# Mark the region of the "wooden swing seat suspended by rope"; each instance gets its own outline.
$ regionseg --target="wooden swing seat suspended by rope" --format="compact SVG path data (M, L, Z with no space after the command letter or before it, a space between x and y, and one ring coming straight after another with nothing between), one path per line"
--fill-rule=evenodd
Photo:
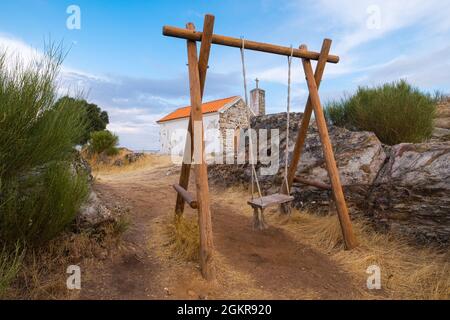
M290 194L289 189L287 194L279 193L266 196L262 196L261 190L254 163L252 148L252 140L250 134L249 148L250 158L252 165L252 179L251 183L252 199L247 202L254 210L254 229L265 229L267 226L264 220L264 210L268 207L281 205L285 207L286 211L290 213L290 203L295 199ZM289 148L290 113L291 74L291 68L294 51L293 47L291 45L291 53L288 59L288 79L287 110L286 137L286 147L285 154L286 158L285 163L285 170L284 179L287 183L287 173L289 168L288 164ZM242 37L241 55L242 71L245 96L245 101L248 107L246 71L244 49L245 51L245 41ZM254 199L254 183L256 182L259 197ZM251 129L251 120L249 114L248 115L249 129Z
M259 198L256 198L248 201L247 203L254 208L264 209L273 206L289 203L293 201L294 197L289 195L277 193L278 194L273 194Z
M248 204L252 207L254 211L253 218L253 228L256 230L264 230L268 228L267 224L264 217L264 210L269 207L279 205L286 205L291 203L294 199L294 197L289 195L276 193L278 194L274 194L258 198L253 199L248 201Z

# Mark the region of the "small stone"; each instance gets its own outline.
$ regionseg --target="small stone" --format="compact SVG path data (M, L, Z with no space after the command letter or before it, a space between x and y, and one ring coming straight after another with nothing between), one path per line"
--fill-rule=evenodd
M196 292L192 290L188 290L187 292L190 297L197 297L197 296Z
M108 257L108 252L105 250L101 251L98 255L98 258L101 260L106 260Z

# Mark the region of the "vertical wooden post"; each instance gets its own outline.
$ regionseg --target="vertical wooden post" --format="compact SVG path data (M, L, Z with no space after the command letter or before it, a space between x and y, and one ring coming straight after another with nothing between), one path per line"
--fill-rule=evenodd
M194 146L201 156L200 163L194 163L194 168L196 184L196 192L197 196L200 236L200 264L203 277L207 280L215 280L215 268L213 258L213 248L212 225L209 198L209 189L207 171L207 167L204 149L202 102L202 92L200 80L199 68L197 54L197 46L195 41L187 41L189 73L191 104L191 115L193 129L197 126L201 126L201 143L198 143ZM194 142L199 140L197 136Z
M289 189L291 191L292 186L296 173L299 162L301 158L303 148L306 138L311 117L313 109L311 103L311 99L312 98L308 97L297 138L292 157L288 172L288 184L289 188L286 187L286 182L284 179L279 193L287 194ZM331 46L332 41L329 39L325 39L322 46L318 62L316 67L314 79L316 83L318 89L321 83ZM301 45L300 48L302 50L307 50L306 45ZM282 212L284 213L284 208L285 207L281 206Z
M344 196L336 163L324 115L322 108L317 86L314 75L310 59L302 59L303 66L309 91L312 107L313 107L321 141L323 147L323 151L327 168L333 191L340 223L346 248L349 250L357 246L356 238L353 232L352 226Z
M210 15L206 15L204 21L203 33L202 38L198 67L199 65L199 73L201 89L201 96L203 96L206 80L211 45L214 26L214 16ZM181 171L179 185L186 190L188 190L190 176L191 164L194 146L192 124L192 119L190 116L188 126L188 131L186 141L185 149ZM185 201L178 193L177 197L175 213L178 215L182 215L184 213ZM188 24L186 29L195 30L194 24Z

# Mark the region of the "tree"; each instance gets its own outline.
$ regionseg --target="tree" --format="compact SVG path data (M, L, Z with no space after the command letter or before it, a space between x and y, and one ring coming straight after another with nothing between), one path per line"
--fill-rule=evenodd
M106 128L109 123L109 117L107 111L102 111L100 107L95 104L89 103L83 99L76 99L71 97L65 96L58 100L57 105L61 104L70 105L77 108L82 108L85 113L86 129L79 142L82 145L86 144L89 140L92 132L102 131L106 129Z

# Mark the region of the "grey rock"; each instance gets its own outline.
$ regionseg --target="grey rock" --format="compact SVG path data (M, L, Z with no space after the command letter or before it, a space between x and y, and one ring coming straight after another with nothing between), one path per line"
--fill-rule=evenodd
M126 161L131 164L136 162L145 156L145 154L143 153L130 153L125 156Z
M435 122L435 127L439 128L450 129L450 117L445 117L447 118L439 118L435 119L434 124Z
M412 236L421 242L432 240L442 243L448 242L450 238L450 141L440 143L404 144L396 145L391 148L387 162L380 173L375 183L375 188L370 196L373 218L390 229L406 235Z
M439 128L435 128L433 132L432 139L432 140L437 141L450 141L450 129Z
M91 168L89 164L82 156L80 152L76 151L74 158L71 164L71 169L73 174L83 174L87 176L89 181L93 181L92 169Z
M114 161L113 166L121 167L124 166L124 162L123 159L118 159Z
M100 199L95 191L91 190L89 197L85 204L81 208L79 214L77 218L78 223L83 226L94 226L110 221L115 221L116 217L113 212L104 205Z
M445 97L439 101L436 109L436 113L434 121L435 129L433 133L432 140L437 141L450 141L450 97Z

